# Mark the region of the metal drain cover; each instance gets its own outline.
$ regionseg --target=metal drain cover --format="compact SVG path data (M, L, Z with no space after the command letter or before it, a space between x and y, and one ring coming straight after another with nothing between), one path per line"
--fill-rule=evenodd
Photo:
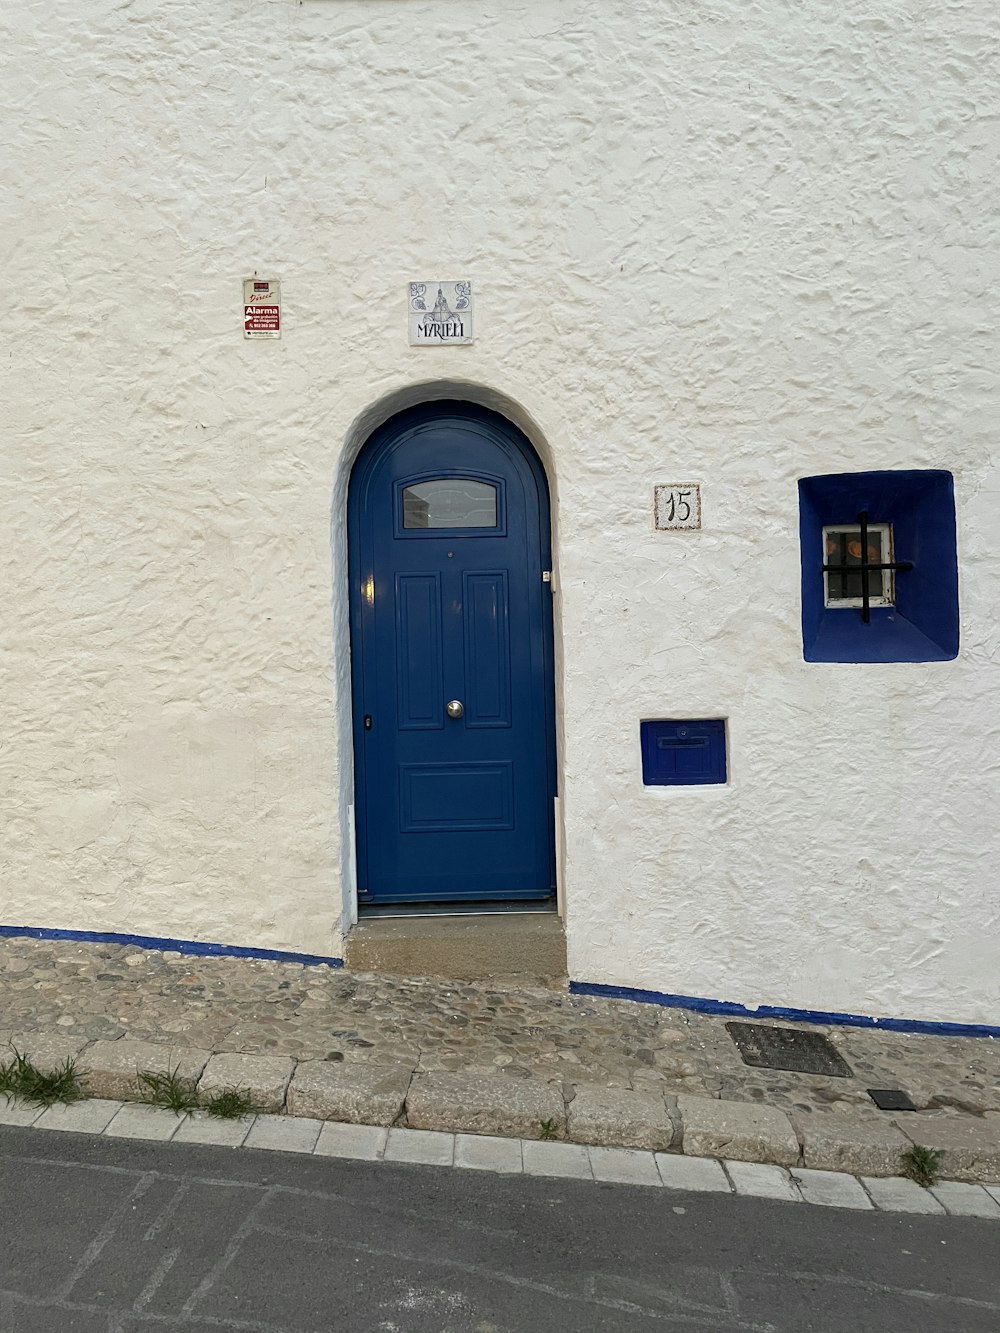
M868 1094L879 1109L899 1111L916 1111L916 1106L908 1095L904 1091L897 1089L868 1089Z
M819 1034L792 1029L738 1022L727 1022L725 1026L738 1049L745 1064L759 1067L842 1077L853 1077L853 1072L827 1037Z

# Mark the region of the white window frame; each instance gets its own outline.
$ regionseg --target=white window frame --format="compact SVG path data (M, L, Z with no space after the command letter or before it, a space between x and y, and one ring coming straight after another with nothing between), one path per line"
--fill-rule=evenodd
M869 607L890 607L895 605L895 570L882 570L883 596L869 598ZM850 523L826 525L821 530L823 565L828 564L827 540L830 535L850 534L860 536L860 524ZM866 526L870 534L876 532L882 534L883 562L888 563L894 561L892 523L870 523ZM829 571L824 569L824 605L830 609L847 609L863 607L863 598L831 598L829 591ZM845 567L848 572L861 572L854 567Z

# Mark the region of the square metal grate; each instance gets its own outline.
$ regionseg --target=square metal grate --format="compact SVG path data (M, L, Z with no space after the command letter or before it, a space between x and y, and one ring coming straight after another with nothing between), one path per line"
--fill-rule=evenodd
M791 1029L738 1022L728 1022L725 1026L738 1049L745 1064L759 1067L839 1077L853 1077L853 1071L840 1055L829 1039L820 1034Z
M916 1111L916 1106L908 1095L904 1091L897 1089L868 1089L868 1094L879 1109L898 1111Z

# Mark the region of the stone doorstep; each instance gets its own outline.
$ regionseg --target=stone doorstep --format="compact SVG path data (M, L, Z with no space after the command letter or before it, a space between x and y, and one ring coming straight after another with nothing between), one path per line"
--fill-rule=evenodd
M553 1085L536 1079L520 1078L482 1071L463 1073L417 1073L413 1077L406 1100L406 1115L409 1128L442 1130L527 1139L542 1139L548 1123L555 1138L564 1138L566 1134L566 1109L561 1092Z
M502 986L504 976L515 984L555 982L564 984L567 972L565 935L561 921L555 913L363 919L350 930L344 942L345 963L350 971L383 973L409 977L430 976L468 981L488 981L492 987Z
M1000 1119L993 1117L981 1119L965 1116L916 1113L899 1117L898 1125L913 1143L942 1152L940 1175L948 1180L1000 1184Z
M119 1100L139 1100L148 1094L138 1080L138 1073L145 1072L164 1074L176 1071L178 1080L188 1091L193 1092L210 1057L210 1051L184 1047L174 1047L142 1040L124 1038L113 1041L101 1040L92 1042L78 1058L77 1068L92 1095Z
M401 1116L412 1073L406 1066L390 1065L334 1063L320 1060L300 1062L295 1069L287 1094L287 1110L290 1115L350 1123L389 1126Z

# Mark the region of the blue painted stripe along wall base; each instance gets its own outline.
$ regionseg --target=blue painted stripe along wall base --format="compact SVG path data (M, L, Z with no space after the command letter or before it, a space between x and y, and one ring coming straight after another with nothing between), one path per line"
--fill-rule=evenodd
M103 943L134 946L154 950L166 950L188 955L208 957L230 957L342 968L344 964L341 958L262 948L183 940L126 933L88 931L21 926L0 926L0 938L26 937L42 940L66 940L90 943Z
M752 1009L736 1002L717 1000L629 987L570 980L569 987L570 994L625 1000L691 1010L712 1015L721 1015L756 1020L770 1019L928 1035L1000 1038L1000 1026L895 1018L882 1018L831 1011L832 1012L765 1005Z

